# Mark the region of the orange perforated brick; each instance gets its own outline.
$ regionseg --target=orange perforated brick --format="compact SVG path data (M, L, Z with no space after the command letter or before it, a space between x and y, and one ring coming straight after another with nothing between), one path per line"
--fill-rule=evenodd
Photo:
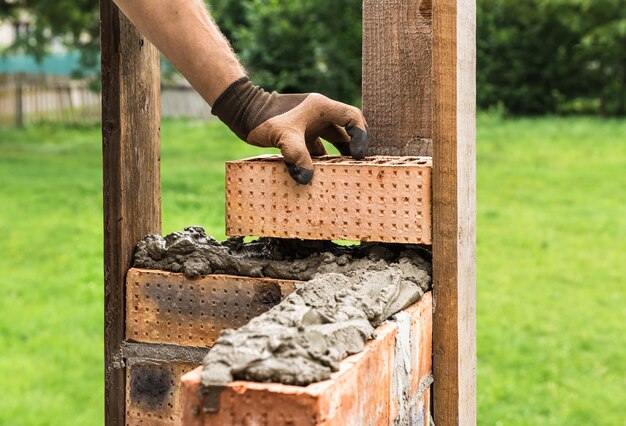
M127 361L126 376L126 426L177 426L181 424L181 395L180 376L190 371L194 368L193 364L182 362L169 362L153 360L132 359Z
M201 389L201 368L197 368L182 377L182 425L187 426L260 425L285 426L322 425L326 426L407 424L416 425L428 425L430 386L432 379L430 368L431 345L423 342L424 336L432 333L432 299L430 291L418 303L396 315L394 321L386 322L377 329L375 339L367 343L365 350L342 361L340 369L328 380L302 387L270 383L257 383L238 381L229 384L209 402L219 404L218 412L205 412Z
M155 343L166 343L191 346L211 346L223 328L237 328L245 324L252 318L268 310L294 290L295 281L266 278L257 278L216 274L190 279L179 273L133 268L127 273L126 286L126 339L138 342Z
M262 156L249 159L227 162L226 167L226 235L333 240L331 239L431 244L431 157L371 157L358 161L347 157L327 156L314 159L315 174L310 185L299 185L291 179L280 156Z

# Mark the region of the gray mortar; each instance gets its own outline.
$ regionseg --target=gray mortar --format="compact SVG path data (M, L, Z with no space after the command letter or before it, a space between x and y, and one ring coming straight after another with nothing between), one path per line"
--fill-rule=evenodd
M367 268L371 261L383 260L389 263L396 263L400 257L406 258L408 262L431 273L430 253L421 246L396 244L366 243L355 246L341 246L328 241L313 241L290 239L261 238L255 241L244 244L242 237L232 237L221 243L206 235L204 228L197 227L188 227L182 232L175 232L163 237L151 233L138 243L134 258L134 266L149 269L157 269L183 273L192 279L201 275L221 273L254 277L266 277L307 281L317 273L333 272L342 273Z
M431 283L431 268L427 252L418 246L368 244L346 247L327 242L312 242L263 238L245 245L242 238L230 238L222 244L207 236L201 227L191 227L164 237L149 235L139 243L135 255L135 266L184 273L190 277L213 273L224 273L257 277L268 277L309 281L297 285L295 291L271 309L237 330L224 329L203 361L202 384L209 388L218 388L233 380L244 380L304 385L329 378L331 373L338 370L340 361L347 356L362 351L366 341L373 337L375 327L395 313L419 300Z

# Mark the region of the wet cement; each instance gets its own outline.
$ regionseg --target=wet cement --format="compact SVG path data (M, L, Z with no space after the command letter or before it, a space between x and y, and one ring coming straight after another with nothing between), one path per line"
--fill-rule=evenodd
M189 279L208 274L229 274L254 277L265 277L308 281L317 273L333 272L344 273L355 270L367 269L372 261L397 262L400 256L430 273L430 253L420 246L412 245L373 243L365 243L354 246L341 246L328 241L313 241L293 239L261 238L245 244L242 237L231 237L221 243L206 234L202 226L186 227L183 232L175 232L163 237L152 234L148 235L138 243L134 257L134 266L149 269L156 269L184 273Z
M302 280L294 292L273 308L236 330L224 330L205 358L202 382L205 387L220 387L233 380L244 380L304 385L330 378L331 373L338 370L340 361L347 356L362 351L366 341L373 337L375 327L395 313L419 300L431 283L431 268L427 252L420 247L391 244L363 244L356 246L340 246L332 243L263 238L245 245L242 238L231 238L221 243L207 236L201 227L190 227L164 237L149 235L138 244L135 259L136 267L182 272L191 278L203 274L218 273Z

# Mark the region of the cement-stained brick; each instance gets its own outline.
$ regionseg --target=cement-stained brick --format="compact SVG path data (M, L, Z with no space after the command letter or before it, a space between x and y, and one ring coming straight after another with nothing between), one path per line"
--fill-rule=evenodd
M376 330L376 338L368 343L364 351L347 358L341 363L340 370L332 375L331 379L304 387L293 386L271 383L234 382L226 386L219 395L219 410L215 413L204 413L200 393L201 367L182 377L183 397L183 426L233 425L301 426L310 425L339 426L360 425L393 425L399 412L405 412L406 416L417 415L425 422L429 387L425 387L415 394L400 399L393 388L395 371L398 366L398 348L411 342L397 342L399 326L393 322L386 322ZM419 317L432 311L432 299L429 292L423 299L405 311L410 317L411 335L423 338L415 327L429 327L432 323ZM428 383L418 377L413 381L413 375L423 374L428 378L431 372L422 370L429 364L421 360L430 358L432 353L412 354L418 347L414 344L408 348L411 375L406 386L407 392L411 392L413 382ZM429 344L420 344L419 351L430 351ZM429 328L422 333L427 336L432 332ZM400 410L395 404L406 404Z
M182 362L171 362L151 360L128 360L126 371L126 425L131 426L137 425L160 426L177 426L181 424L181 393L180 376L188 372L194 368L193 364Z
M223 328L237 328L245 324L252 318L265 312L278 303L288 294L292 292L297 281L215 274L190 279L179 273L133 268L127 273L126 288L126 339L138 342L151 343L164 343L191 346L212 346Z

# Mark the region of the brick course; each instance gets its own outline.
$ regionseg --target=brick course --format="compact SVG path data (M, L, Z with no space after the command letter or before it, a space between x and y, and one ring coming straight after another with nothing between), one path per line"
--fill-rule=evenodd
M329 426L390 425L396 421L400 424L428 424L431 375L431 363L432 299L430 291L419 302L398 314L395 320L384 323L376 331L376 338L369 342L363 352L346 358L341 364L340 371L333 374L331 379L304 387L292 386L273 383L257 383L238 381L229 384L219 395L219 411L215 413L204 413L200 393L201 367L183 376L182 425L187 426L239 425L296 426L319 425Z
M284 238L369 241L431 244L431 157L368 157L360 162L347 157L327 156L314 159L315 175L310 185L298 185L289 176L280 156L263 156L250 159L226 162L226 235L265 236Z
M206 275L192 280L179 273L133 268L127 273L126 292L126 339L138 342L155 343L165 343L192 346L212 346L223 328L237 328L245 324L252 318L268 310L294 290L296 281L245 277L230 275Z

